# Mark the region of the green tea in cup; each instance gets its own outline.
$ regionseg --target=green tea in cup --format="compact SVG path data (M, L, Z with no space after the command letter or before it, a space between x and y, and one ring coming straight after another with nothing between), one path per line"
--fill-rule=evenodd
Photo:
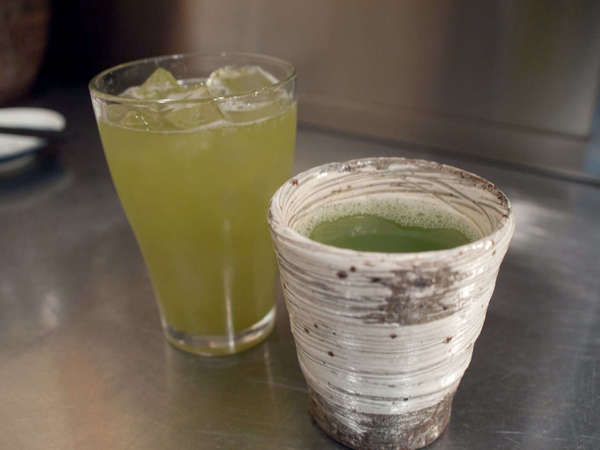
M467 368L493 292L498 271L513 234L514 224L510 202L498 188L483 178L463 170L430 161L395 158L370 158L315 167L288 180L273 196L269 212L269 222L280 269L282 286L300 366L308 386L309 410L316 423L334 439L354 449L386 448L419 449L437 439L450 421L453 397Z
M305 234L311 239L327 245L361 251L395 253L418 252L449 249L466 244L476 239L476 232L447 212L430 207L426 203L412 204L399 200L371 201L354 201L322 208L315 213L309 230L305 230Z

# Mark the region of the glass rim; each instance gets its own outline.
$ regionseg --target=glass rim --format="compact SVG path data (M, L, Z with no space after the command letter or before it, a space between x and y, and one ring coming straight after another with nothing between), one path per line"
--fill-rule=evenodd
M513 235L515 224L514 213L511 202L507 195L490 181L472 172L450 165L430 160L415 158L393 157L369 157L349 160L342 162L332 162L313 167L293 176L280 186L270 200L267 217L270 230L280 239L285 239L317 252L324 252L331 256L345 258L358 258L372 256L383 260L400 262L412 260L417 260L421 261L434 260L441 255L453 255L460 256L479 249L491 250L502 240ZM298 231L287 223L282 217L283 213L275 204L275 199L285 198L291 194L291 187L297 185L299 178L311 178L320 177L324 171L350 165L356 165L358 170L376 165L380 161L387 161L400 164L416 163L436 169L446 170L460 177L462 173L476 184L478 189L486 190L483 186L497 194L498 201L504 204L507 213L501 217L492 231L470 242L452 248L417 252L388 252L366 251L337 247L313 240Z
M194 104L255 96L259 94L285 85L296 78L296 69L293 64L280 58L260 53L250 52L235 52L223 51L225 52L213 53L195 52L171 54L142 58L122 63L108 68L102 71L93 77L88 84L88 89L93 97L101 100L124 104L143 105L151 105ZM146 63L154 62L156 63L167 60L178 60L186 58L214 58L217 57L249 57L269 61L280 65L285 66L289 69L287 76L283 79L269 86L239 94L223 95L197 99L139 99L110 94L101 90L97 87L97 83L104 77L112 72L128 67Z

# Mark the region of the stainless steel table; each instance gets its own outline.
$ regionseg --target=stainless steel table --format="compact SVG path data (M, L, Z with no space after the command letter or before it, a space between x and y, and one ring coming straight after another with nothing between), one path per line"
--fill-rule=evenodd
M284 305L280 304L275 332L265 343L236 357L209 359L191 356L173 349L163 340L147 272L108 175L85 88L57 89L22 103L54 107L67 115L71 134L59 145L59 159L18 178L0 176L0 449L318 449L341 448L313 425L307 413L306 388L297 363ZM449 428L430 449L600 449L600 188L537 175L525 171L439 153L301 128L298 136L296 172L324 162L374 155L396 155L434 159L474 171L502 186L513 202L518 222L513 243L503 265L481 337L457 395Z

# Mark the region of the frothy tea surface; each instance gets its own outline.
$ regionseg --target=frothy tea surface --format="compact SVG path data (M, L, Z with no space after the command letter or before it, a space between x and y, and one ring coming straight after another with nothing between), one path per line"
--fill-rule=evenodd
M318 242L336 247L362 251L393 253L418 252L449 249L469 243L478 238L478 234L470 224L463 218L430 204L387 199L383 200L355 201L347 203L328 205L320 209L308 219L302 222L298 228L301 233Z

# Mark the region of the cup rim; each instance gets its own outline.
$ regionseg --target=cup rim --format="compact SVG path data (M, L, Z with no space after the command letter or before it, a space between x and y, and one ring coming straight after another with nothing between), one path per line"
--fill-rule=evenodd
M123 104L150 105L196 104L240 98L257 95L263 92L277 88L285 85L296 78L296 69L293 64L280 58L260 53L250 52L234 52L225 51L217 53L191 52L185 53L170 54L137 59L122 63L108 68L102 71L93 77L88 84L88 88L92 96L100 100ZM159 63L166 60L176 60L188 58L222 58L225 57L249 57L282 65L287 67L288 73L286 77L276 83L269 86L239 94L215 96L199 99L139 99L126 97L110 94L101 90L98 86L98 82L104 77L112 72L131 66L153 62L159 67Z
M459 257L468 252L495 247L500 240L511 237L514 231L514 214L510 200L494 183L474 173L449 165L430 160L414 158L394 157L368 157L340 162L333 162L313 167L290 178L275 192L269 204L267 220L272 233L279 237L287 237L308 250L315 252L326 252L331 256L343 258L373 258L397 261L435 259L442 257L446 258L454 256ZM501 217L498 224L492 232L472 242L448 249L417 252L382 252L362 251L332 246L315 241L300 233L290 226L283 223L282 211L277 204L277 200L285 194L287 190L296 185L299 178L305 179L318 177L327 171L343 169L344 166L353 167L357 170L368 167L373 167L386 161L392 164L417 164L450 172L471 180L478 185L483 185L488 192L493 192L506 209L506 214Z

